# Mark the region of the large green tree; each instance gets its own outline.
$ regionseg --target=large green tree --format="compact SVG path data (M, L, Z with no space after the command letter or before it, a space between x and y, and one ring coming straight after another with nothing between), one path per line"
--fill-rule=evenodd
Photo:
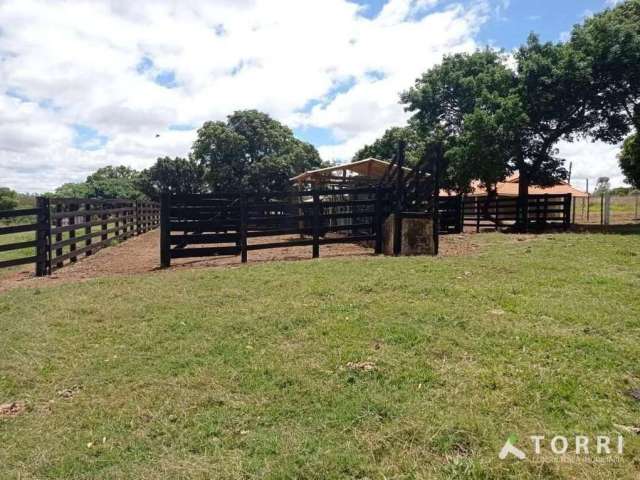
M592 87L597 94L591 96L591 110L597 114L598 121L591 130L592 138L611 143L617 143L628 136L619 155L619 164L628 181L636 187L640 187L640 147L637 135L640 130L640 0L627 0L614 8L606 10L591 17L573 29L570 42L571 48L588 61L591 69Z
M542 43L533 34L514 56L518 67L514 70L509 69L501 55L491 50L446 57L441 64L426 72L411 89L402 95L402 100L413 114L412 120L426 138L442 131L446 161L445 178L452 187L464 192L473 178L480 179L487 187L514 171L519 171L521 197L526 198L529 184L551 185L566 177L562 159L557 156L557 142L562 139L570 140L589 131L595 121L595 115L589 108L593 92L589 65L564 43Z
M291 130L266 114L255 110L236 111L228 117L227 122L207 122L198 130L197 137L192 147L191 158L206 168L206 176L210 189L214 191L238 191L263 192L286 191L290 186L289 178L304 171L322 166L322 162L318 153L313 146L295 138Z
M514 118L519 121L518 115L502 113L512 106L518 107L518 103L512 99L516 86L515 74L507 68L501 55L493 51L486 50L468 54L459 54L445 57L442 63L423 74L412 88L401 95L402 101L413 114L410 122L425 141L441 141L445 152L443 169L443 187L463 191L467 191L472 180L479 179L489 188L509 174L513 167L510 163L513 158L516 145L505 140L513 137L512 131L519 125L506 124L506 119Z
M590 67L591 88L598 94L589 98L591 110L598 114L599 121L591 131L595 139L616 143L633 131L640 132L640 0L627 0L611 9L607 9L589 18L582 24L574 27L569 44L574 54L578 56Z
M190 194L201 193L205 188L204 167L196 161L191 159L163 157L157 159L156 163L149 168L142 171L140 177L138 184L138 188L151 198L157 198L161 193Z
M515 56L517 63L517 93L526 121L519 133L521 150L516 161L516 167L520 174L519 192L521 197L525 196L531 183L544 186L550 186L567 177L567 172L564 166L564 160L557 156L557 143L562 139L570 141L589 132L597 121L597 115L590 108L596 93L593 88L590 67L583 55L563 43L541 43L533 33L525 44L518 50Z

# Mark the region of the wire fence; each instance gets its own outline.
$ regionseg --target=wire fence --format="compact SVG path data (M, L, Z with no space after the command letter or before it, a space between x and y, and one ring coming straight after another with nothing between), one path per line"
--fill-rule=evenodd
M573 199L573 204L572 219L573 223L580 225L627 225L640 224L640 195L617 196L605 195L591 195L587 197L577 197Z

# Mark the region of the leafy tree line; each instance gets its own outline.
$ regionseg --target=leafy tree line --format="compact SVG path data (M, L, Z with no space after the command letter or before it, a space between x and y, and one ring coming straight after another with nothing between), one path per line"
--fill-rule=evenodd
M388 130L380 139L357 152L354 161L371 156L390 158L399 138L407 141L407 162L418 162L429 143L441 144L443 153L444 187L463 192L468 190L472 180L479 179L490 192L497 182L518 170L520 195L525 196L530 184L551 185L567 177L563 159L558 156L557 143L561 140L572 141L580 136L616 144L626 138L619 157L621 169L634 187L640 186L640 141L636 140L640 125L640 0L629 0L589 18L583 24L575 26L568 41L564 43L542 42L534 34L514 53L515 68L508 68L505 55L489 49L471 54L458 54L445 57L441 63L423 74L411 88L401 94L401 101L412 115L407 126Z
M227 192L240 191L265 193L290 189L290 178L304 171L321 167L322 162L316 148L295 138L291 130L266 114L253 110L233 112L226 121L207 122L199 129L188 158L159 157L154 165L140 172L125 166L107 166L88 176L85 182L64 184L53 192L51 196L86 198L126 198L131 199L158 198L160 193L167 192L182 194L223 191Z

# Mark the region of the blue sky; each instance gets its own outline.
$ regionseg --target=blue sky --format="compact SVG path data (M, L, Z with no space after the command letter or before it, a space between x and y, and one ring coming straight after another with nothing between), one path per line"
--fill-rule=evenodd
M202 0L113 2L109 0L94 0L77 9L75 2L49 2L38 0L0 0L0 182L21 191L49 191L66 182L84 180L88 174L105 165L125 165L138 169L149 167L158 157L188 155L198 127L208 120L222 120L238 109L258 109L289 126L298 137L315 145L323 159L335 162L348 162L356 151L382 135L387 128L405 125L409 115L399 103L399 92L410 87L419 75L440 62L444 55L490 46L510 52L525 41L530 31L538 32L543 40L558 41L566 37L572 26L616 0L233 0ZM559 144L560 154L574 164L574 179L610 176L614 185L623 182L615 159L619 146L581 142Z

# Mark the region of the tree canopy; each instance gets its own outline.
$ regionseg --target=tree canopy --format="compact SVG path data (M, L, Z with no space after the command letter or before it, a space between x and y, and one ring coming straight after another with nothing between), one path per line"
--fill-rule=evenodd
M0 210L11 210L15 209L18 205L18 194L13 190L7 187L0 187Z
M486 50L468 54L459 54L445 57L442 63L426 72L418 79L413 87L401 95L402 101L413 114L410 123L425 140L443 142L445 156L443 186L460 191L467 191L472 180L479 179L489 187L506 177L513 169L512 161L517 150L517 140L514 135L522 123L521 108L518 102L515 74L506 67L503 57L495 51Z
M156 163L149 168L142 171L140 177L138 184L139 188L150 198L156 198L162 193L187 194L200 193L205 190L204 167L194 160L177 157L173 159L169 157L163 157L157 159Z
M396 152L398 143L401 140L405 142L405 150L406 160L408 165L415 165L421 159L424 149L424 144L417 131L410 126L405 127L394 127L386 130L381 138L377 139L370 145L366 145L355 153L352 161L362 160L373 157L382 160L390 160Z
M626 139L618 158L621 169L626 178L627 182L635 188L640 190L640 142L636 133Z
M515 171L519 172L521 195L526 195L530 183L546 186L554 184L567 176L563 160L557 156L557 142L562 139L571 141L577 136L588 134L598 122L597 114L588 107L593 104L590 66L581 54L567 44L547 42L542 44L535 35L530 35L527 42L515 52L516 69L509 68L503 55L491 50L445 57L442 63L429 70L418 79L413 87L401 95L402 100L413 115L410 121L425 138L436 137L442 141L445 153L444 186L461 191L468 190L471 180L478 179L488 188Z
M261 192L282 191L290 188L289 179L299 173L322 166L322 162L316 148L295 138L291 130L266 114L255 110L236 111L228 117L227 122L206 122L198 131L190 156L206 169L206 178L209 188L214 191L242 191Z
M71 183L64 184L56 189L51 195L56 197L77 198L123 198L136 200L144 197L144 193L139 188L140 176L140 172L126 166L107 166L99 169L88 176L85 182Z
M612 8L591 16L582 24L574 27L569 44L572 50L590 69L591 90L596 94L590 96L590 108L597 114L599 122L594 126L591 132L594 138L608 142L617 143L634 130L638 132L640 128L640 0L628 0Z

